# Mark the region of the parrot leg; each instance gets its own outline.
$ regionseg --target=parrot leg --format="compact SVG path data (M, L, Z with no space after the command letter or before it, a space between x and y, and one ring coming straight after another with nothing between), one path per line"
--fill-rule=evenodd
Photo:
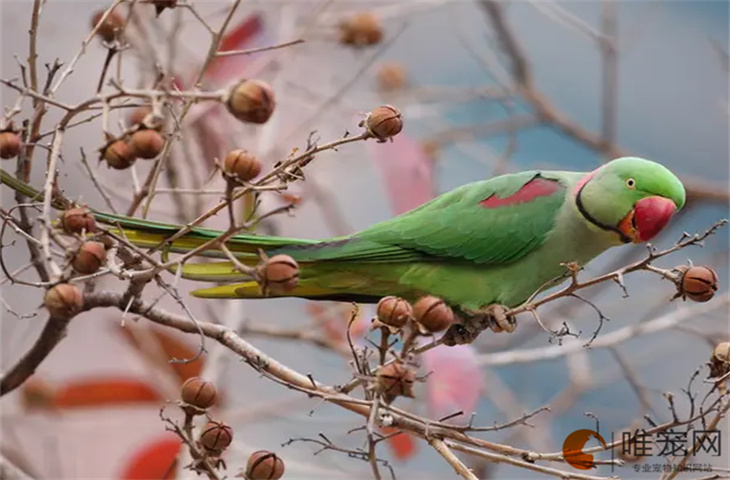
M514 332L516 326L516 322L513 316L508 315L509 308L499 304L492 304L481 310L474 311L462 309L457 310L457 314L461 319L461 323L452 325L444 335L444 344L451 346L471 343L477 338L480 333L488 328L496 333L504 331L510 333Z

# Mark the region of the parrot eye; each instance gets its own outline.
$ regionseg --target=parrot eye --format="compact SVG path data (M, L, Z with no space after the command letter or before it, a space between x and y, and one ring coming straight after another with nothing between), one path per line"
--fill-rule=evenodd
M635 186L635 180L632 178L630 178L626 180L626 185L629 189L633 189Z

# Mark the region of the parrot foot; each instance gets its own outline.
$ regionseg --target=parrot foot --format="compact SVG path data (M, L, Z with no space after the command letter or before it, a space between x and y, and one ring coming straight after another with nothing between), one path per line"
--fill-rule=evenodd
M488 328L496 333L504 331L510 333L514 332L516 325L515 317L508 314L509 308L499 304L492 304L483 309L475 311L462 309L458 312L461 319L461 323L451 325L444 335L444 344L451 346L471 343L477 338L480 333Z

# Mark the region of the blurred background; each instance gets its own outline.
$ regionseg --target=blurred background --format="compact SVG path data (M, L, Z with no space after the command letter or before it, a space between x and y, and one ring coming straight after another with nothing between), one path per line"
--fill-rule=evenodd
M173 156L179 189L200 189L216 158L235 146L252 150L270 166L297 148L304 149L311 134L323 144L357 130L364 113L385 102L403 111L404 132L391 143L359 142L320 154L306 169L307 180L291 187L299 205L290 216L275 216L261 228L280 235L321 238L353 232L418 205L434 195L492 175L535 168L591 171L610 158L631 153L661 162L685 180L691 195L686 209L653 244L666 249L685 232L703 231L728 214L728 3L720 1L488 2L421 1L412 2L242 1L231 20L229 49L254 48L303 38L306 43L253 55L227 57L205 71L203 89L225 88L244 76L265 79L276 90L277 111L264 126L241 125L219 108L196 104L181 127ZM197 338L126 319L112 309L87 312L72 321L67 335L25 386L2 398L2 455L37 478L161 478L177 452L176 439L165 432L158 413L164 399L174 400L180 380L199 373L215 381L225 396L216 415L235 427L234 445L226 456L232 475L254 449L276 450L286 460L287 478L370 478L369 464L329 450L313 456L317 446L288 439L315 437L319 433L348 448L363 447L364 433L347 433L363 423L360 418L276 385L209 341L205 360L172 367L149 351L150 340L172 358L197 351ZM592 306L571 298L544 306L540 317L555 329L564 323L580 336L556 342L526 314L514 335L483 335L473 347L424 360L423 374L441 367L441 374L416 387L416 399L399 399L396 405L435 419L462 408L482 426L506 422L548 404L552 409L508 430L477 434L482 438L540 452L557 452L572 430L598 427L606 440L649 415L658 424L672 419L663 392L675 393L678 413L687 416L690 406L683 390L700 369L689 391L706 393L707 363L715 343L728 340L728 231L722 228L700 248L690 247L657 262L664 269L688 262L712 266L719 275L720 292L698 315L686 310L695 306L672 298L674 285L642 271L625 277L628 299L616 284L602 284L584 295L608 317L597 340L633 325L654 322L655 330L601 347L583 348L600 323ZM187 301L196 316L238 328L247 340L282 362L331 385L347 383L352 373L347 354L303 340L279 338L282 332L309 332L341 347L350 307L293 300L247 301ZM206 57L211 37L194 13L216 29L223 23L231 2L188 2L195 7L164 10L157 18L152 7L139 2L127 49L113 61L110 73L128 88L150 89L158 73L190 86ZM151 162L123 172L96 163L104 139L98 118L68 130L58 179L67 196L104 209L105 204L78 158L82 148L111 203L124 212L135 184L147 176ZM57 57L68 66L90 31L91 16L110 2L49 0L43 6L38 35L39 65L51 64ZM34 342L46 321L39 290L4 283L0 366L6 372ZM32 1L1 1L2 79L19 78L27 53ZM379 447L399 478L444 478L454 471L421 440L401 440ZM55 97L72 105L94 96L108 49L93 38ZM149 218L171 221L190 220L221 196L176 194L165 175L166 192L155 196ZM343 45L341 23L361 12L372 13L382 37L370 45ZM644 257L645 246L626 246L606 252L584 271L585 279ZM540 473L466 459L482 478L532 478ZM4 248L5 262L14 270L27 264L27 250L20 244ZM660 474L638 472L630 464L614 471L603 465L594 474L641 478ZM694 462L729 468L727 452L719 457L701 456ZM18 93L4 85L0 91L5 110L15 104ZM265 195L262 212L292 200ZM51 131L60 110L49 110L42 131ZM374 311L369 305L361 310L361 323L366 326ZM180 312L174 299L162 298L161 306ZM33 183L40 186L45 172L36 166ZM12 193L3 188L3 205L13 205ZM112 112L113 128L128 113ZM120 282L109 279L102 287L122 289ZM639 463L663 464L666 459L657 456ZM181 294L200 286L181 282ZM33 113L27 100L19 119ZM220 193L222 181L204 186ZM209 224L224 229L226 217Z

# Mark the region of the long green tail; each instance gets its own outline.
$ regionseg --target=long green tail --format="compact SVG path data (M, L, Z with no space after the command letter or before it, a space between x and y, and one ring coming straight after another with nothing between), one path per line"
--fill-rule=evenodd
M153 221L103 212L91 209L97 221L110 226L112 232L123 236L131 243L139 247L156 249L176 253L186 253L221 235L222 231L198 227L194 227L188 232L171 242L167 240L180 231L184 226ZM231 260L211 263L185 263L182 268L181 277L193 280L215 282L234 282L244 280L250 280L243 283L216 287L195 291L192 295L209 298L261 298L259 285L237 270ZM292 251L292 256L297 257L297 246L314 245L321 242L312 240L245 234L239 234L228 240L226 245L236 256L239 261L250 266L255 265L259 262L258 254L260 250L268 252L287 247L295 247ZM320 282L313 281L317 274L312 261L304 261L299 265L308 271L297 288L288 295L309 298L340 298L327 289L320 286ZM7 173L4 169L0 169L2 183L35 201L43 201L43 193L24 182ZM212 248L201 252L199 256L218 258L228 258L220 249ZM53 207L59 210L70 207L69 202L61 197L52 201Z

